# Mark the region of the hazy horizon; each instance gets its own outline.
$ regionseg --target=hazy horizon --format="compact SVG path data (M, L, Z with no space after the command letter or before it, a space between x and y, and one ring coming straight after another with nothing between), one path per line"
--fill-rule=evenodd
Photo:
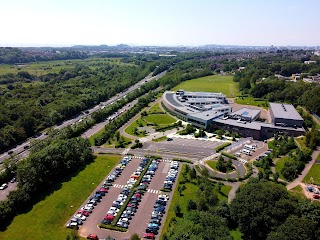
M120 1L111 1L95 0L91 1L75 0L64 1L60 0L50 1L33 0L27 1L13 0L0 3L0 20L3 24L0 39L0 46L5 47L68 47L76 45L107 45L112 46L120 44L125 44L133 46L166 46L170 47L185 46L193 47L207 45L260 46L318 46L320 41L320 34L317 30L319 26L316 11L320 6L320 2L315 0L304 1L300 0L266 1L255 1L251 0L241 1L232 0L226 1L204 0L195 2L190 0L185 1L179 0L173 2L168 0L158 1L139 0L135 1L124 0Z

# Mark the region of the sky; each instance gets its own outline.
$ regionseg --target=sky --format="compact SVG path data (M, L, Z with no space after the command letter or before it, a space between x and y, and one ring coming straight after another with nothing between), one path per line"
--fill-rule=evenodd
M131 45L186 46L196 46L209 44L228 45L263 46L320 46L320 21L319 17L320 1L316 0L9 0L0 0L0 46L6 47L49 46L96 45L104 44L108 45L127 44Z

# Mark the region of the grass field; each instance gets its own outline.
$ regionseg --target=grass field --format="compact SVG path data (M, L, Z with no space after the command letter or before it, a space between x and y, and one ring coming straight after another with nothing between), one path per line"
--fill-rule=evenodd
M107 143L103 145L103 147L108 148L113 148L115 147L117 142L115 138L111 140L110 143L108 141ZM128 147L126 146L130 145L130 143L135 142L132 139L122 136L125 142L124 147Z
M142 133L144 132L138 131L136 135L133 131L134 129L139 127L140 123L139 125L140 121L144 127L145 125L142 120L143 119L139 118L138 119L130 124L125 130L126 133L133 136L138 136L142 137L146 135Z
M159 102L155 104L148 110L148 113L163 112L163 111L160 107Z
M162 239L162 237L169 229L169 225L170 221L174 216L175 218L174 207L176 204L180 205L182 215L188 214L187 209L187 202L191 199L195 201L197 200L197 194L198 187L195 180L193 182L189 182L185 183L186 189L182 192L183 196L180 196L179 191L178 193L178 183L177 185L175 189L171 204L170 205L164 226L161 235L160 239ZM228 195L231 189L231 186L228 186L224 185L221 189L222 195L220 192L218 195L219 200L223 202L223 200L227 202ZM180 173L184 172L185 167L185 163L181 169L177 183L182 180L183 180L183 175ZM176 217L176 219L179 223L179 218Z
M212 75L213 76L209 76L190 80L183 82L177 86L172 89L172 90L176 91L180 89L184 89L186 91L191 91L212 92L221 92L227 96L228 97L234 97L237 95L238 91L238 83L234 82L232 76L228 76Z
M85 200L109 172L118 162L120 158L119 156L98 156L94 162L90 164L82 171L68 181L61 184L61 188L53 192L43 200L33 206L32 210L24 214L16 216L5 232L0 232L0 239L17 240L25 239L40 240L64 240L71 231L65 227L66 221L73 215L76 210Z
M92 69L94 69L102 66L105 64L122 64L119 58L87 58L85 59L60 60L53 61L41 62L28 63L16 65L12 64L13 65L5 64L0 64L0 74L14 73L18 73L20 71L26 71L33 75L40 76L49 73L56 73L63 69L69 69L73 68L78 64L82 64L87 66Z
M155 124L160 125L168 125L173 123L177 120L167 114L149 114L148 116L144 117L144 119L146 122Z
M264 109L268 109L268 101L264 100L261 100L255 99L252 97L237 97L236 99L235 97L235 102L239 104L248 105L256 106L266 108Z
M303 180L303 182L308 183L312 183L310 179L312 177L314 179L314 183L318 185L320 185L320 163L317 163L313 164L313 165L308 173ZM317 158L317 161L320 161L320 153Z
M289 191L290 194L296 197L306 199L306 197L304 193L303 194L303 190L301 186L299 185L290 190Z
M287 156L284 157L280 158L280 160L278 160L275 167L276 171L277 172L279 173L279 177L284 180L286 179L282 176L281 171L283 169L285 161L286 161L290 158Z

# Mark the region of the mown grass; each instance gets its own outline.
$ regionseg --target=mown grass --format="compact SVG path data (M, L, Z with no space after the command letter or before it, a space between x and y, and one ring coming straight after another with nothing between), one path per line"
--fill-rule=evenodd
M268 109L268 101L261 99L256 99L252 97L237 97L236 99L235 97L235 102L239 104L248 105L256 106L266 108L264 109Z
M286 161L290 159L289 158L288 156L285 156L281 158L277 161L275 168L277 173L278 172L279 173L279 177L284 180L285 179L281 173L281 171L283 168Z
M221 172L217 169L217 165L218 161L212 160L207 161L206 162L209 166L209 167L216 171ZM229 173L234 171L234 169L233 170L229 170L225 173Z
M169 224L172 218L175 217L174 206L179 205L181 209L182 216L184 216L188 213L187 208L187 204L190 199L194 200L195 202L197 199L197 193L198 187L195 180L188 182L185 183L186 189L183 191L181 197L179 192L178 191L179 182L183 180L184 178L182 173L185 171L186 166L184 163L181 168L177 182L178 183L174 191L174 192L171 203L169 207L167 216L165 220L163 228L160 239L162 239L162 236L168 232L169 228ZM218 197L219 201L228 201L228 195L231 189L231 186L227 186L225 185L221 187L221 193L218 193ZM178 223L176 224L179 224L179 218L176 217L176 219Z
M160 107L159 102L155 104L148 110L148 113L160 112L164 112L163 111Z
M108 148L112 148L116 147L116 144L117 142L115 138L114 138L109 141L111 142L107 142L107 143L103 145L103 147ZM131 143L133 142L132 139L122 136L125 142L124 147L126 147Z
M191 91L212 92L220 92L224 94L228 97L235 97L238 93L238 83L234 82L233 80L233 76L227 76L214 75L210 76L199 78L194 79L183 82L171 90L176 91L182 89L186 91Z
M168 125L173 123L177 120L167 114L149 114L148 116L144 117L144 120L149 123L152 123L158 125Z
M12 222L4 232L0 232L0 239L21 240L21 239L44 240L61 240L66 239L67 235L72 231L64 226L67 221L81 205L97 186L116 164L120 160L120 156L103 156L99 155L94 162L90 164L82 171L68 181L61 184L61 188L53 192L43 200L33 206L32 210L24 214L22 214L14 218Z
M314 184L320 185L320 163L314 163L310 170L303 180L303 182L307 183L309 184L313 182L309 179L312 177L314 181ZM317 161L320 161L320 153L317 158Z
M152 139L152 141L157 142L164 141L168 138L165 136L160 137L155 139Z
M135 136L141 136L141 137L145 136L142 131L138 131L136 135L134 132L134 129L139 127L140 124L138 123L142 123L141 127L142 126L146 125L144 124L142 119L140 118L137 119L137 120L133 122L126 128L125 127L125 132L130 135Z
M289 191L290 194L296 197L306 199L306 197L304 193L303 194L303 190L301 186L299 185L295 187L290 190Z

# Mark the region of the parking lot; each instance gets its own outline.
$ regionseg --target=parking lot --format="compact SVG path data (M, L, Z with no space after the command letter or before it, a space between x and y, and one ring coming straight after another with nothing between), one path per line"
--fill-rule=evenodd
M138 168L142 158L133 158L132 159L123 170L120 176L114 181L113 185L109 188L108 192L94 208L88 217L79 228L80 235L85 237L93 233L98 235L101 240L109 236L115 239L129 239L132 234L136 233L143 237L143 233L145 233L151 217L151 214L154 209L154 205L162 188L168 172L170 168L170 161L166 160L158 162L158 167L144 195L142 195L141 202L139 203L137 211L130 221L127 232L120 232L107 229L99 229L98 226L104 218L115 200L117 200L118 196L127 183L128 180L134 171ZM83 205L78 207L75 213L76 214L78 210L86 204L89 199L93 196L96 191L94 191L88 198ZM165 208L165 212L167 211L171 200L171 195ZM161 223L163 224L165 216L163 217ZM98 190L104 181L99 184ZM174 190L175 185L174 183L173 188Z
M253 160L255 159L262 154L265 153L268 148L268 144L261 141L251 140L248 141L243 143L231 149L230 153L234 155L240 154L239 158L240 162L242 160L246 160L242 162ZM253 145L256 144L257 146L255 149L250 151L250 155L246 155L240 151L244 149L244 145Z
M143 148L149 150L162 152L185 153L192 155L202 156L205 157L214 153L216 147L220 145L224 144L224 142L211 141L199 139L192 139L180 138L172 137L172 141L152 142L148 142L144 143Z

